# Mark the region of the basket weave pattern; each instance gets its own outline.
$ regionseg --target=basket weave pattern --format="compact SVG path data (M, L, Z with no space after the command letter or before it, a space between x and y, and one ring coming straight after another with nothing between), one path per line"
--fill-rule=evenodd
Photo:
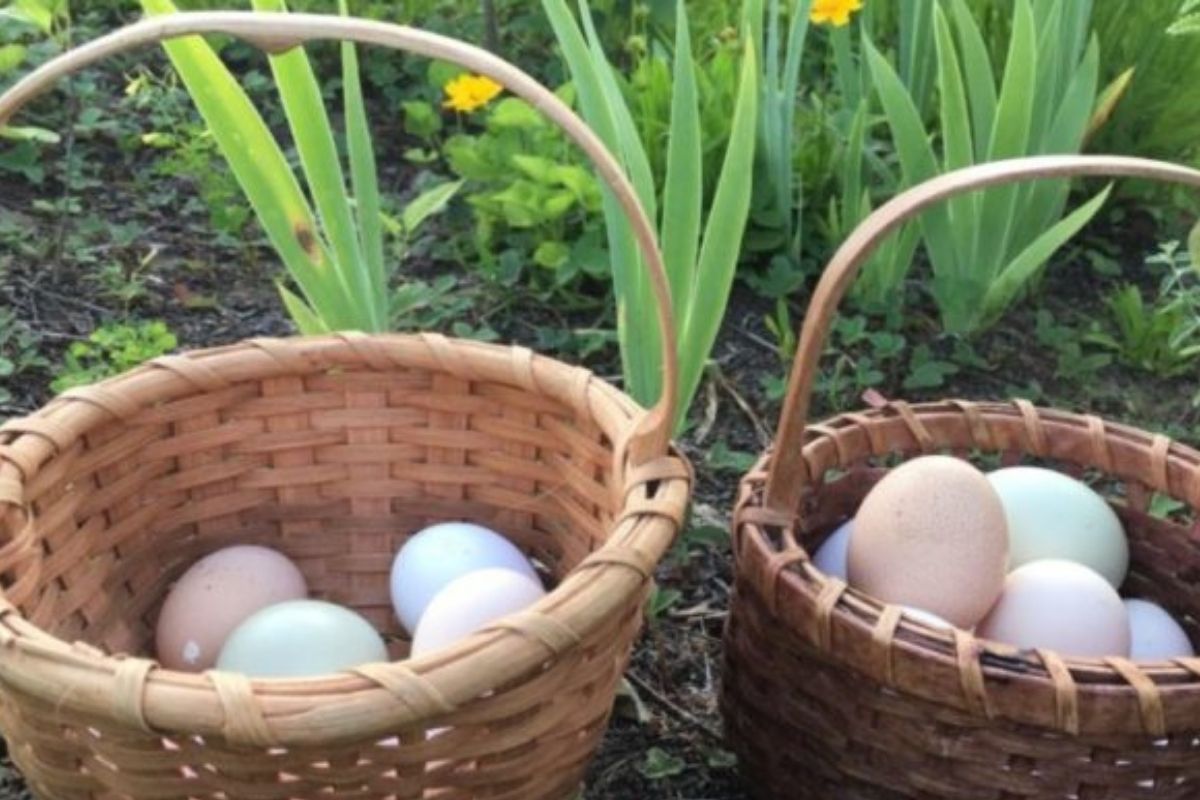
M554 95L499 59L461 43L400 27L316 15L180 14L137 24L56 59L0 97L0 124L56 78L133 45L191 33L230 32L273 52L327 36L383 44L453 61L494 78L535 104L581 145L628 214L649 268L664 332L664 390L659 404L648 412L593 374L520 348L449 339L436 334L266 339L162 358L109 381L64 393L33 415L0 426L0 723L13 757L37 797L76 800L339 798L561 800L575 792L607 722L615 690L640 625L655 566L677 534L691 490L690 468L667 448L676 387L675 344L661 256L634 192L600 142ZM385 634L394 661L307 680L257 680L219 671L191 674L162 669L150 657L156 616L167 588L194 560L221 547L249 542L277 548L300 566L314 595L358 610ZM443 651L411 660L388 599L391 561L406 537L428 524L449 519L469 519L503 532L541 566L554 587L544 599Z
M1164 437L1084 415L1014 403L947 401L914 405L898 401L810 426L804 423L821 347L839 299L860 266L886 234L932 203L967 190L1027 178L1101 173L1156 177L1200 186L1200 172L1131 159L1054 157L992 164L948 175L898 198L876 212L837 254L814 295L777 444L742 481L733 522L737 582L725 637L725 667L721 703L731 746L736 750L752 793L769 800L831 798L964 800L1200 797L1200 659L1138 664L1123 658L1081 659L980 641L967 632L934 630L818 571L808 556L838 524L852 516L866 494L896 461L934 452L1006 464L1035 463L1090 479L1112 500L1130 539L1132 566L1124 591L1158 601L1177 612L1193 640L1200 640L1200 524L1200 453ZM1159 520L1147 510L1156 492L1184 502L1187 512Z

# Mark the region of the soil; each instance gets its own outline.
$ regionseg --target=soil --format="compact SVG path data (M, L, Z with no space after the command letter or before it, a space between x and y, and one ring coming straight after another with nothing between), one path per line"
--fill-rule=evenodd
M191 205L172 208L149 205L123 157L97 169L95 184L74 195L88 215L113 223L136 222L142 229L129 253L157 253L145 275L145 294L128 308L95 292L94 264L81 262L73 253L49 248L35 260L0 249L0 307L11 308L40 335L42 354L56 364L69 343L123 314L167 320L184 348L210 346L262 335L287 335L291 330L274 288L275 262L260 245L226 244L212 237L206 217ZM619 698L613 724L588 775L586 800L623 800L646 797L680 800L743 800L736 770L722 740L716 701L721 669L721 633L732 577L727 543L692 546L689 557L670 561L659 573L661 587L681 592L680 600L646 629L629 670L630 693ZM1161 379L1114 365L1081 384L1056 377L1054 354L1031 345L1036 311L1048 310L1058 319L1105 319L1102 297L1118 280L1098 275L1082 255L1054 266L1033 302L1022 302L1004 322L974 344L982 366L962 369L936 390L903 392L903 370L894 370L880 391L917 400L927 396L1002 397L1038 384L1042 403L1092 411L1149 428L1166 430L1195 446L1198 420L1190 381ZM692 525L724 528L740 470L708 458L717 442L731 451L754 454L764 449L778 413L778 403L767 396L761 380L784 368L762 321L775 305L738 284L714 357L717 368L699 393L694 424L680 444L698 469ZM1177 232L1127 203L1084 236L1084 241L1109 251L1131 280L1157 236ZM53 178L40 188L8 173L0 173L0 215L9 214L28 242L60 239L59 216L29 210L34 197L56 197L63 189ZM938 355L950 352L952 342L937 338L932 306L915 289L901 329L910 342L930 341ZM0 417L35 408L47 399L49 373L42 370L7 384L14 397ZM528 320L556 318L552 308L527 313L523 307L521 320L488 318L504 338L535 345ZM28 797L17 774L4 762L0 763L0 800ZM850 409L854 396L817 397L818 414ZM589 358L586 365L607 376L619 373L613 351ZM407 269L427 275L446 266L425 261ZM806 301L802 292L792 304L798 320ZM652 760L663 774L647 775ZM484 299L493 290L476 286Z

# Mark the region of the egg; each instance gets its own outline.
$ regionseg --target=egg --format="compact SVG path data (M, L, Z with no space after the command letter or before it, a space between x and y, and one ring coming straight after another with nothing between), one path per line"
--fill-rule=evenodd
M1076 562L1058 559L1046 559L1028 563L1014 570L1006 579L1003 594L978 628L978 636L1024 649L1041 648L1056 651L1066 656L1087 657L1128 656L1130 652L1130 625L1125 605L1108 581L1095 571Z
M256 612L240 624L230 635L217 661L217 669L264 678L312 677L333 673L363 664L389 661L383 639L367 620L352 610L320 600L297 600L274 605Z
M454 580L473 571L491 568L505 568L536 582L538 577L529 560L509 541L493 531L478 525L462 522L448 522L428 527L410 538L401 549L394 560L390 578L392 602L398 618L409 634L415 632L419 621L433 597Z
M903 616L909 619L923 624L931 628L942 630L953 630L955 626L950 623L946 620L936 615L921 609L909 607L902 607L903 611Z
M887 603L921 608L961 628L970 629L983 617L999 595L1004 582L1008 557L1007 531L1002 504L984 475L965 461L946 456L925 456L910 461L889 472L865 497L854 520L854 535L850 537L847 562L850 585Z
M460 577L446 585L430 602L415 631L410 655L417 657L450 646L501 618L533 605L546 594L539 581L509 569L493 568L477 571Z
M1086 484L1057 471L1035 467L1021 466L998 470L989 474L988 479L1003 503L1008 524L1010 545L1009 570L1040 559L1067 559L1088 566L1105 577L1114 588L1119 588L1128 572L1129 548L1120 520L1109 504Z
M822 544L818 549L812 559L814 566L826 575L843 580L847 580L847 554L850 538L853 532L853 520L849 520L837 528Z
M198 672L213 667L228 636L240 623L260 609L277 603L307 597L307 586L303 575L297 567L281 553L262 546L243 545L225 548L200 559L181 576L169 592L157 620L155 641L158 660L169 669Z
M1191 641L1182 627L1167 611L1157 604L1141 599L1126 599L1124 603L1128 615L1131 639L1130 656L1137 660L1151 661L1190 657L1196 655Z

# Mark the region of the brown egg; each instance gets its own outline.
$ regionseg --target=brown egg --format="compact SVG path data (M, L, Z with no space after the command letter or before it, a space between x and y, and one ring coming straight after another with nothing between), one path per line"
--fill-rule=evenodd
M174 585L165 601L157 623L156 646L159 661L167 668L197 672L213 667L227 637L245 619L260 609L282 602L307 598L307 587L303 575L293 563L277 551L258 546L234 546L217 551L196 562Z
M1004 585L1008 555L1008 538L1005 513L999 496L982 473L963 460L945 456L927 456L908 461L885 476L864 499L855 518L855 531L848 550L848 574L850 585L885 602L921 608L967 630L975 626L994 604Z

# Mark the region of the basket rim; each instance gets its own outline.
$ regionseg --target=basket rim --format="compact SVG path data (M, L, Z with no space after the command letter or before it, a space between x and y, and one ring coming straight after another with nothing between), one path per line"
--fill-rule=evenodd
M626 446L646 412L629 397L588 370L516 346L455 339L432 333L398 334L345 333L314 337L262 338L162 357L121 375L58 396L33 413L0 425L0 522L6 510L23 518L12 541L0 546L0 553L11 552L32 518L23 500L24 488L48 462L101 423L126 420L159 402L214 391L246 381L356 367L370 370L425 369L505 385L547 397L595 423L614 444L614 494L619 500L608 538L532 608L506 618L444 650L412 659L304 679L255 679L214 671L198 674L168 670L151 659L106 654L87 644L61 640L28 621L0 589L0 684L48 703L54 708L119 719L148 731L223 736L228 742L271 746L324 744L378 736L438 719L466 707L486 692L518 680L566 654L647 589L656 566L673 541L684 515L692 481L690 464L675 450L641 466L631 466Z
M959 630L940 630L901 614L899 607L883 602L817 569L793 528L804 512L787 519L762 507L773 450L768 449L741 480L733 522L735 572L740 586L755 591L771 611L791 604L800 634L822 653L838 659L888 630L881 659L902 651L905 657L958 670L962 697L947 699L991 717L998 712L1009 719L1079 733L1078 709L1051 709L1050 725L1043 713L1024 713L1022 707L999 707L987 690L1013 684L1037 686L1055 696L1070 695L1069 706L1091 698L1111 698L1115 691L1134 699L1131 730L1162 735L1173 729L1162 708L1182 690L1200 695L1200 657L1147 662L1118 658L1084 658L1020 649ZM842 413L806 428L802 458L814 493L825 488L820 476L846 465L837 433L858 429L874 457L897 455L907 458L957 449L931 435L923 421L953 415L969 417L970 436L979 451L1014 452L1013 447L999 447L995 441L978 441L979 433L1000 420L1020 426L1027 434L1014 451L1101 472L1107 476L1143 483L1200 511L1200 451L1165 436L1092 415L1036 406L1021 400L1010 402L941 400L918 403L893 401L859 412ZM1108 444L1121 443L1162 457L1161 474L1134 474L1097 463L1093 452L1055 453L1042 434L1056 428L1103 434ZM886 421L905 430L906 442L877 445L866 429ZM768 528L783 532L783 545L772 545ZM831 634L834 627L857 641L840 641ZM1179 473L1191 476L1187 483L1178 483Z

